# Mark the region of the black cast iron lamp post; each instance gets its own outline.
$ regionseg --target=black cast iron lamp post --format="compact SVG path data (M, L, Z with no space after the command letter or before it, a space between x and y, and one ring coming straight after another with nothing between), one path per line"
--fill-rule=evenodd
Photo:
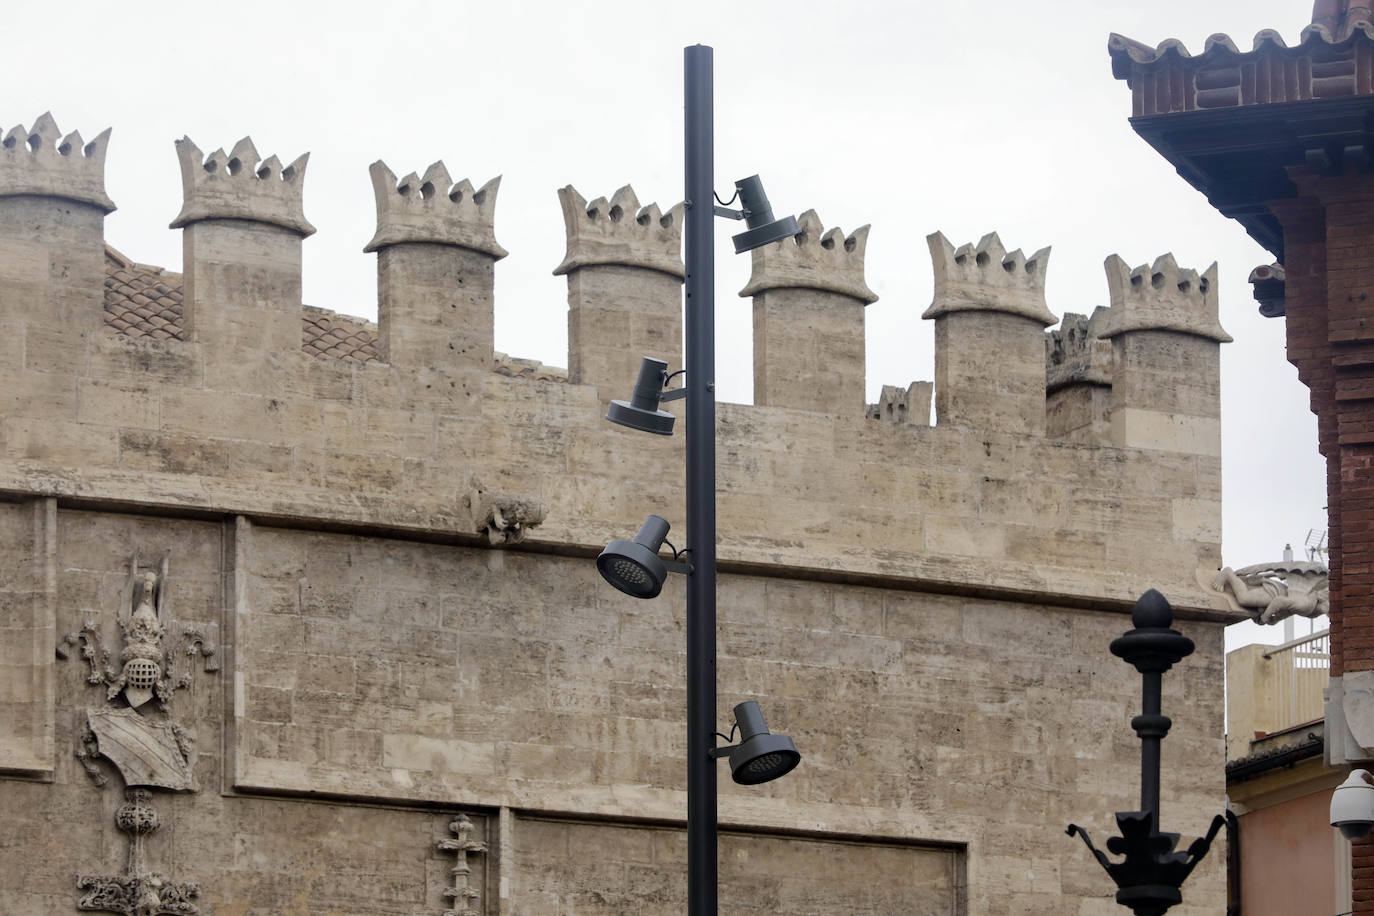
M1143 677L1143 713L1130 721L1142 742L1141 810L1115 813L1122 836L1108 838L1106 846L1110 853L1124 856L1124 860L1115 864L1093 845L1086 830L1071 823L1066 830L1068 836L1079 835L1100 864L1117 885L1116 901L1138 916L1162 916L1172 906L1182 902L1180 886L1205 855L1226 818L1216 815L1206 836L1193 841L1185 852L1174 851L1181 835L1160 832L1160 744L1172 724L1170 718L1161 714L1162 674L1196 649L1192 640L1170 627L1174 619L1169 603L1160 592L1151 588L1136 601L1131 615L1134 628L1111 642L1110 651L1138 669Z
M651 515L633 541L613 541L598 558L598 569L611 585L635 597L648 598L658 595L667 571L686 572L687 799L688 916L717 916L717 791L716 758L728 754L735 781L752 785L779 777L794 768L801 758L790 737L769 733L756 703L749 701L734 707L742 742L736 747L716 749L716 464L714 326L714 216L745 220L748 230L733 237L737 254L796 235L799 230L794 216L775 219L757 174L736 182L740 211L715 205L712 48L698 44L685 49L685 214L684 235L685 285L685 386L665 393L667 363L644 357L631 401L613 401L606 419L632 428L663 435L671 435L673 417L658 406L663 401L686 397L686 547L669 562L657 556L669 526L665 520Z

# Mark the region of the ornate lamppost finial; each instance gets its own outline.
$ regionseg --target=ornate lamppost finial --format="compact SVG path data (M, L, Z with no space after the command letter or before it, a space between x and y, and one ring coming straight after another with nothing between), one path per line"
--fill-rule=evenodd
M1184 852L1175 851L1181 835L1160 832L1160 744L1173 722L1161 713L1162 674L1196 649L1192 640L1170 627L1174 617L1169 603L1160 592L1151 588L1136 601L1132 613L1133 628L1111 643L1110 650L1142 673L1142 714L1132 718L1131 725L1142 741L1141 780L1141 810L1115 813L1121 836L1109 837L1106 850L1125 859L1115 863L1093 845L1086 830L1071 823L1065 833L1079 836L1117 886L1116 902L1131 909L1136 916L1163 916L1170 907L1182 902L1181 885L1206 854L1226 818L1216 815L1206 835L1193 841Z

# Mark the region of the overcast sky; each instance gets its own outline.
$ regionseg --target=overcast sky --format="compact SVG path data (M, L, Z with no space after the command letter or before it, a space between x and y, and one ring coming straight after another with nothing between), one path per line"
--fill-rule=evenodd
M455 180L465 176L478 186L500 173L496 237L512 254L497 265L496 348L566 367L566 286L551 274L565 248L556 188L571 183L589 200L631 183L642 201L668 207L682 198L682 47L699 42L715 46L717 185L758 172L779 214L815 208L827 227L870 224L867 282L882 298L867 309L867 393L933 376L933 327L919 318L933 292L925 235L938 229L957 245L996 229L1008 249L1052 246L1046 300L1057 316L1108 304L1103 259L1116 252L1134 267L1171 250L1181 265L1201 270L1218 260L1222 321L1236 342L1223 347L1224 560L1233 567L1269 561L1325 525L1324 471L1305 389L1284 357L1283 322L1259 317L1246 278L1252 266L1272 260L1238 225L1221 217L1129 128L1130 90L1112 77L1105 44L1113 30L1151 44L1176 36L1199 54L1207 35L1226 31L1244 51L1260 28L1277 28L1291 46L1311 15L1304 0L1152 0L1148 3L900 2L521 2L224 4L144 3L11 4L0 107L5 129L51 109L63 131L113 128L106 184L119 209L107 221L107 241L137 260L181 270L180 234L166 228L182 203L173 140L187 134L206 153L251 134L261 155L288 161L310 150L304 210L319 232L305 242L305 302L375 319L375 259L361 251L375 228L368 164L382 157L398 176L443 158ZM718 231L718 394L724 400L752 399L750 308L734 295L748 280L749 262L729 249L730 224ZM1254 627L1227 640L1256 638Z

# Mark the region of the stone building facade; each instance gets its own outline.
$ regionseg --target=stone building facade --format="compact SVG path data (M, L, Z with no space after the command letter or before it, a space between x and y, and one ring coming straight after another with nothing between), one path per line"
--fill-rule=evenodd
M676 576L656 601L634 601L602 583L591 558L651 514L682 518L681 440L642 436L601 420L610 397L626 397L642 354L680 366L680 208L641 207L630 189L589 202L570 186L559 193L568 235L569 370L553 369L493 352L496 182L455 184L441 163L403 178L376 164L378 324L301 306L304 156L285 167L247 142L206 156L188 139L176 143L184 185L182 274L138 264L104 244L106 132L88 143L45 116L0 144L0 805L6 813L0 912L44 916L80 911L188 914L659 914L684 910L684 588ZM1049 251L1006 253L995 234L960 248L933 234L936 424L927 425L930 383L890 388L871 412L863 402L864 229L847 236L804 214L802 236L753 253L757 405L719 405L720 723L736 701L758 699L771 725L795 738L804 760L786 779L749 789L721 780L721 902L731 911L800 914L1114 914L1111 883L1063 826L1074 821L1105 837L1114 811L1137 807L1139 675L1106 651L1145 588L1163 589L1199 650L1165 678L1164 813L1167 828L1198 836L1223 805L1222 624L1234 617L1194 574L1219 565L1220 452L1216 273L1107 259L1111 306L1055 324L1043 297ZM1224 897L1223 855L1213 854L1188 881L1181 916L1213 914Z

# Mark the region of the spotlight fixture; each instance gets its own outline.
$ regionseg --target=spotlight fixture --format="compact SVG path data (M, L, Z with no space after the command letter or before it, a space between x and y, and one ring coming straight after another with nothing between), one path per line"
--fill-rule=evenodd
M632 541L618 540L610 542L597 558L597 569L606 581L619 590L634 597L647 599L657 597L669 571L686 571L686 564L666 562L657 552L665 542L670 526L666 519L650 514ZM674 560L679 555L674 551Z
M739 200L748 229L744 232L733 236L735 251L739 254L797 235L800 231L795 217L789 215L775 221L771 207L758 174L735 182Z
M734 708L735 721L741 738L740 744L712 749L711 756L717 758L728 755L733 779L737 784L748 785L761 784L781 777L796 767L801 758L792 739L787 735L770 733L757 702L751 700L739 703Z
M663 388L667 378L667 362L649 357L643 357L630 402L613 399L606 415L607 420L634 429L661 435L672 435L675 416L658 408L663 396Z

